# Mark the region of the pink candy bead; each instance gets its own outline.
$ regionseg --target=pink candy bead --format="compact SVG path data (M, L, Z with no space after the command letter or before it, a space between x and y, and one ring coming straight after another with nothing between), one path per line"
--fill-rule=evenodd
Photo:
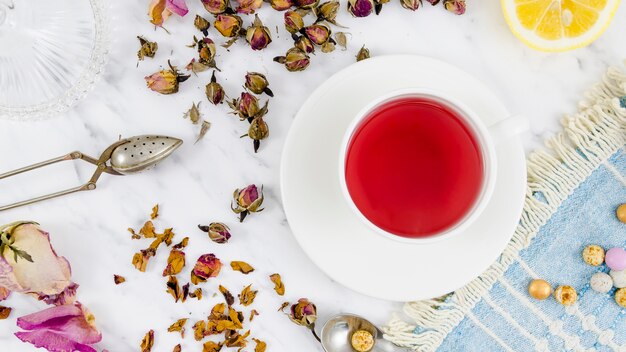
M606 265L611 269L616 271L620 271L626 269L626 251L621 248L614 247L610 249L606 252L605 259Z

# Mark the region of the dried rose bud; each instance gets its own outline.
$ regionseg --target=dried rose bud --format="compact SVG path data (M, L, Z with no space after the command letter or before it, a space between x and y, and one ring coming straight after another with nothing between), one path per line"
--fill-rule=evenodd
M242 222L249 213L259 212L264 209L259 207L262 205L264 199L263 192L263 186L259 191L256 185L252 184L243 189L235 189L233 196L233 204L231 204L231 208L235 213L240 215L240 221Z
M269 0L269 2L273 9L277 10L278 11L284 11L289 9L294 5L293 0Z
M370 54L369 49L367 49L364 45L359 51L356 56L356 60L357 62L360 61L370 58Z
M285 28L291 33L295 33L299 31L304 27L304 23L302 15L296 11L287 11L284 15Z
M210 239L214 242L222 244L227 243L231 236L229 229L225 224L221 223L214 222L207 225L209 226L198 225L199 229L204 232L207 232Z
M320 0L295 0L295 3L299 8L304 9L312 9L316 7L318 5L319 1Z
M284 64L288 71L292 72L301 71L307 68L310 63L310 59L308 55L303 51L299 48L293 47L287 51L286 56L279 56L274 58L274 62L275 61L279 63Z
M171 65L168 60L168 64L171 68L167 70L162 70L151 75L145 77L148 88L152 90L161 94L170 94L177 93L179 89L179 83L187 80L191 76L187 75L182 75L177 71L176 67Z
M155 55L158 49L158 44L155 42L151 42L148 40L140 36L136 36L140 42L141 47L137 53L138 58L140 61L144 60L144 57L148 57L153 58Z
M233 109L233 113L238 114L242 120L249 119L253 118L259 111L258 99L252 94L244 91L239 99L235 99L231 102L228 102L229 106Z
M410 10L415 11L422 5L422 0L401 0L401 3L403 7Z
M229 0L201 0L206 10L210 13L216 15L223 13L228 9L229 5Z
M314 9L314 13L318 18L318 20L325 20L334 24L340 4L338 1L334 0L332 1L324 2Z
M435 5L439 4L440 0L425 0L428 1L431 5L435 6Z
M309 327L313 326L317 319L317 313L316 306L306 298L301 298L296 304L291 305L290 315L290 319L295 323L302 326Z
M249 27L246 32L246 40L250 45L253 50L261 50L265 48L270 44L272 40L270 31L268 27L264 26L258 15L255 15L255 19L252 26Z
M325 25L319 24L316 24L305 27L302 31L314 44L321 45L325 43L329 40L331 33L330 28Z
M200 282L205 282L209 278L218 276L221 269L222 265L221 261L213 254L205 254L199 257L191 273L191 281L194 285Z
M245 77L245 87L251 91L256 94L266 93L268 96L273 97L273 93L268 87L269 83L265 75L255 72L248 72Z
M213 71L212 77L210 83L206 85L205 92L208 100L215 105L222 103L224 99L225 95L224 91L221 85L217 83L215 75L215 71Z
M444 5L446 9L447 10L457 15L461 15L465 13L466 9L466 4L465 0L444 0Z
M264 120L262 114L261 116L254 118L251 123L248 131L247 136L253 140L254 153L258 152L260 145L260 141L268 137L269 135L269 128L267 124Z
M300 36L295 40L294 45L295 47L300 49L301 50L306 53L313 53L315 48L313 43L312 43L310 39L305 36Z
M199 62L214 68L215 64L214 60L216 53L216 47L214 41L206 37L197 42L197 48L199 55Z
M198 15L196 15L194 22L194 26L206 36L208 35L208 30L210 27L210 22L204 18Z
M237 0L239 4L236 9L237 14L238 13L249 14L254 14L256 10L260 8L263 4L263 0Z
M225 37L237 37L240 33L243 22L240 16L230 14L218 14L214 23L214 27Z
M348 11L355 17L366 17L370 15L374 9L375 5L373 0L348 0Z

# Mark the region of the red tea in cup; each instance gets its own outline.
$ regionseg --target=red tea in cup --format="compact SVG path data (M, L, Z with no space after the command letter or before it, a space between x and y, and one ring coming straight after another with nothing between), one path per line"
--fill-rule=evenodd
M460 224L473 209L479 198L484 186L485 170L481 145L475 132L461 113L444 102L426 97L414 96L404 96L381 104L369 112L355 128L348 143L345 160L345 181L349 195L361 214L377 227L389 233L410 238L424 238L442 233Z

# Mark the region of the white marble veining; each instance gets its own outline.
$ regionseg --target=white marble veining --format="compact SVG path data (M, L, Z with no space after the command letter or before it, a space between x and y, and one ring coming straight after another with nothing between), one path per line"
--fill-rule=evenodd
M171 35L150 25L146 17L147 1L132 2L117 0L111 5L114 46L105 75L90 94L72 110L58 117L32 123L0 121L0 170L7 170L76 150L95 156L119 137L150 133L172 135L185 139L185 144L171 157L150 172L123 177L103 176L95 192L79 194L0 214L1 224L19 219L34 219L50 232L55 249L72 262L74 280L80 284L78 299L92 309L105 338L97 347L114 352L137 351L141 338L150 329L157 330L154 352L169 351L181 338L165 330L177 318L190 317L188 333L194 320L204 318L220 297L212 298L218 281L235 292L250 283L261 290L254 306L261 314L250 326L253 336L267 341L270 351L322 351L308 331L295 325L275 310L284 301L309 296L318 306L321 322L337 312L352 312L369 317L380 325L402 305L369 298L351 291L330 280L311 263L292 237L279 198L279 165L282 146L295 113L312 90L332 74L352 63L359 48L365 43L373 55L412 53L438 58L458 66L483 80L513 112L530 117L532 131L524 137L527 150L537 147L545 137L559 130L559 119L566 113L573 112L582 93L601 76L608 65L619 65L626 54L623 35L626 31L626 8L622 5L607 32L590 47L566 53L554 54L540 53L526 47L509 32L497 1L470 1L467 15L457 17L427 4L416 13L402 9L397 1L386 5L381 15L356 20L348 16L343 7L338 22L349 27L349 50L315 55L308 71L290 74L271 60L290 47L290 38L282 28L282 15L270 10L266 4L259 15L272 30L275 41L263 52L253 52L243 43L237 43L228 51L218 46L217 64L223 71L217 75L231 98L239 94L246 70L266 73L276 97L271 99L267 119L272 133L255 155L250 140L238 138L248 126L227 113L227 105L212 106L202 97L211 72L202 73L182 84L180 94L164 97L146 89L143 78L171 60L173 64L184 66L196 53L187 47L194 33L193 16L197 11L206 15L197 1L190 0L191 13L183 19L173 16L166 25ZM155 202L162 205L157 227L173 226L179 238L189 235L188 266L180 276L184 283L197 256L211 251L226 262L244 259L255 266L256 271L246 277L225 267L219 278L204 285L205 299L176 305L165 291L165 280L160 276L167 254L164 249L150 262L147 274L138 272L130 264L133 253L149 243L131 240L126 227L140 227ZM5 203L86 181L92 172L92 166L75 161L0 182L0 203ZM35 351L14 337L16 317L44 308L44 304L15 294L3 304L16 308L8 320L0 322L0 351ZM233 189L252 183L265 185L265 212L252 215L241 225L228 207ZM192 101L204 101L200 109L213 126L203 141L193 145L198 128L181 117ZM219 220L230 225L234 236L228 245L214 245L195 225ZM159 42L157 57L136 64L137 34ZM280 272L288 289L284 299L275 295L267 275ZM198 351L202 349L189 332L182 343L184 351ZM125 275L127 283L115 286L111 275ZM212 28L209 36L221 42L219 35Z

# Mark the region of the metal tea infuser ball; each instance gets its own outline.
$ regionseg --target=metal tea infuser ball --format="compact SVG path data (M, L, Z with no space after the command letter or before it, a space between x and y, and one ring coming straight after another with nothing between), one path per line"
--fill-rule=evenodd
M103 173L120 176L136 173L149 169L173 153L184 141L173 137L153 135L142 135L120 140L110 146L96 159L79 151L75 151L65 155L5 173L0 175L0 180L19 174L63 161L80 159L95 165L97 168L87 183L80 186L19 202L0 207L0 211L6 210L57 197L81 191L90 191L96 189L96 182Z

